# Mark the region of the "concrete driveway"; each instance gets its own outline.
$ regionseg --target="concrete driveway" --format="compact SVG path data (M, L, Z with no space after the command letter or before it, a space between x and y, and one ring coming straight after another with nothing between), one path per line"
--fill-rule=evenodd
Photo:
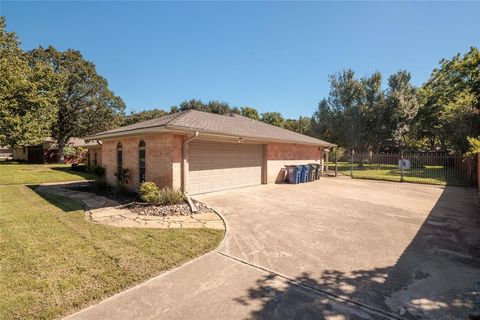
M216 208L226 219L228 232L224 241L217 250L176 269L73 315L72 319L372 319L388 318L425 319L456 318L465 319L470 313L479 312L474 302L480 295L475 285L480 279L480 215L477 196L472 189L331 178L300 185L266 185L203 195L195 198Z

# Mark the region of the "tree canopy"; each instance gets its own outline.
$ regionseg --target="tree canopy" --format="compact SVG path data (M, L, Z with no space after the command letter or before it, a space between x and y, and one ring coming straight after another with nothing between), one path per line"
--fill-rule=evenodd
M49 135L51 124L55 118L53 107L56 102L53 83L53 73L45 64L31 59L20 47L20 41L15 33L6 31L6 21L4 17L0 17L0 141L0 145L7 145L14 147L24 144L35 144L40 142L44 137Z
M440 60L440 66L432 72L430 79L418 89L411 84L411 76L409 72L402 70L390 76L386 88L382 90L382 75L377 72L368 77L356 78L353 70L347 69L330 77L330 91L329 96L321 100L312 118L310 134L355 151L363 151L436 150L465 153L469 147L468 137L476 137L480 135L480 51L476 48L472 48L465 55L458 54L450 59Z
M56 103L55 107L56 117L52 126L52 136L57 140L59 148L59 160L63 161L63 149L69 138L86 136L97 132L115 128L121 124L125 105L121 98L117 96L109 89L107 80L98 74L93 63L84 59L79 51L73 50L59 51L51 46L47 48L40 47L28 53L33 61L48 65L54 73L52 84L55 88Z

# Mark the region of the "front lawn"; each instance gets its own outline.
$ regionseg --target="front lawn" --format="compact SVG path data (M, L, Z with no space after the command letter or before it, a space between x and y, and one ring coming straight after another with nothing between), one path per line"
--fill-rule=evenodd
M28 183L37 184L49 182L59 182L92 179L94 178L92 174L81 172L72 171L70 165L46 164L32 164L9 162L0 162L0 185L11 184L26 184Z
M59 318L125 289L216 248L223 237L223 231L208 229L138 229L120 228L88 222L84 219L84 212L79 204L67 198L46 194L39 195L29 187L22 185L0 185L0 319L44 319ZM2 173L9 165L2 165ZM7 181L11 183L15 178L9 177ZM2 183L7 180L2 176ZM25 168L23 164L18 169Z

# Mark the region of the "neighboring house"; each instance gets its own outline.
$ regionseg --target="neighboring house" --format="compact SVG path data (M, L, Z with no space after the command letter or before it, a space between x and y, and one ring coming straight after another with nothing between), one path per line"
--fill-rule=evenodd
M2 161L11 160L13 157L13 150L10 148L6 146L0 146L0 161Z
M284 165L297 164L322 163L324 148L333 147L330 143L235 114L229 115L220 115L192 110L188 110L97 134L86 139L102 141L102 161L107 173L107 179L111 182L115 181L117 172L122 168L129 169L129 186L136 190L142 181L152 181L161 187L168 186L179 188L190 194L195 194L261 184L284 182Z
M35 145L23 145L14 149L13 152L13 160L25 161L33 163L58 163L58 146L55 140L49 137L44 139L42 143ZM70 138L66 146L79 147L85 143L84 139L76 138Z
M94 168L97 166L102 166L102 146L100 142L92 140L92 141L85 142L84 144L80 145L80 147L88 149L87 150L86 158L86 162L85 164L90 168Z

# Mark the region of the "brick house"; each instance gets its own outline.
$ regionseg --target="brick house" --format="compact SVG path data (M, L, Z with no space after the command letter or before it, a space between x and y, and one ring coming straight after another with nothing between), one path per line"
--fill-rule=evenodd
M90 136L88 140L102 140L101 155L102 163L106 170L109 182L113 183L116 179L115 173L121 168L129 168L129 187L136 190L142 181L154 181L157 185L178 188L190 194L196 194L261 184L284 182L284 165L296 164L321 163L325 148L333 147L330 143L235 114L229 115L221 115L191 110L187 110Z
M102 166L102 146L100 142L98 141L93 140L86 142L80 147L87 149L85 163L89 168L93 168L97 166Z

